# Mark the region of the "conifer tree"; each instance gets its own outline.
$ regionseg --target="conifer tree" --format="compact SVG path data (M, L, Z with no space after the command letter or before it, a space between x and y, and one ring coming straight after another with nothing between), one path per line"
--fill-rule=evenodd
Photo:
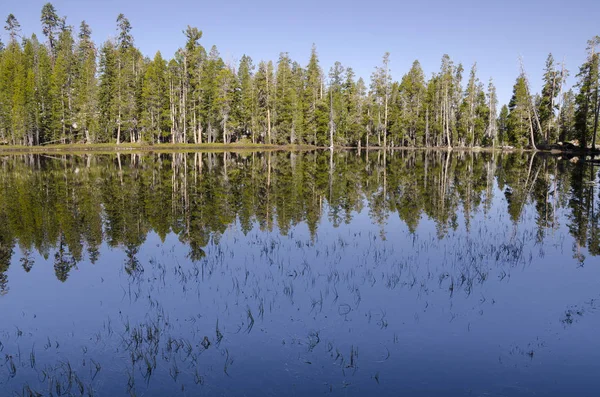
M50 3L46 3L42 8L40 22L41 20L43 34L47 37L51 55L53 60L55 58L57 50L57 42L61 32L65 27L65 19L59 17L54 6Z
M157 52L153 60L147 65L144 76L142 91L142 100L143 106L141 124L143 131L142 137L144 141L151 143L160 143L169 132L169 124L168 120L169 110L169 105L167 93L167 66L159 51Z
M291 61L288 53L281 53L279 59L277 66L274 105L274 140L276 144L294 143L295 139L293 126L295 97L296 91L293 83L293 79L291 67Z
M96 110L97 106L96 51L95 46L91 39L91 30L88 24L82 20L80 27L75 55L74 100L74 127L79 133L80 139L85 138L86 143L96 142L95 136L97 129L97 117Z
M533 122L531 117L531 113L529 108L530 104L530 100L526 84L525 79L521 74L517 79L513 89L513 94L508 106L509 112L507 123L507 138L510 143L518 147L524 147L527 145L528 135L533 128Z
M549 54L546 61L545 72L543 78L543 84L540 103L538 112L544 140L547 144L551 140L556 139L555 122L555 113L558 108L558 105L556 99L559 94L562 83L562 73L556 69L554 59L551 53Z
M256 109L253 80L253 73L254 67L252 60L249 56L242 56L238 70L238 79L240 87L239 112L239 126L241 133L245 136L251 136L252 143L255 143L256 117Z

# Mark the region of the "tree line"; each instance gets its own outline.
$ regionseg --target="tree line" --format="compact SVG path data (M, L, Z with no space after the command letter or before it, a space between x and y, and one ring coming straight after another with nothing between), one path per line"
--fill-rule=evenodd
M386 53L368 81L357 77L352 69L336 62L326 74L322 68L314 45L308 65L302 66L283 51L277 61L261 61L256 65L248 55L242 56L238 64L225 63L214 45L208 52L201 43L202 31L189 25L184 31L185 44L168 60L158 51L153 59L146 58L135 46L131 23L122 13L116 19L117 35L98 46L91 40L91 27L83 20L77 31L62 18L50 2L42 7L40 22L45 40L23 35L17 18L10 13L5 26L9 39L5 46L0 40L0 143L14 145L41 145L53 143L227 143L238 142L327 146L382 147L410 147L441 146L456 147L495 146L536 147L576 139L581 147L595 146L600 108L598 36L588 42L586 62L579 68L576 86L567 90L564 83L569 72L550 55L546 62L541 93L532 93L523 66L516 80L510 102L500 108L492 78L486 85L477 77L477 65L473 63L463 83L464 66L454 63L447 54L442 57L440 70L427 79L418 60L399 81L394 81L389 68L390 54Z

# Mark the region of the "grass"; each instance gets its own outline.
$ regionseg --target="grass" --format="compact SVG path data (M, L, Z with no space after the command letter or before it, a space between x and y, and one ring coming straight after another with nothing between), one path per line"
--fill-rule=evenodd
M0 146L0 154L21 153L84 153L88 152L101 153L126 152L139 152L204 151L253 151L276 150L286 150L293 151L318 149L318 146L306 145L281 145L255 144L248 142L237 142L228 144L220 143L204 143L200 144L184 143L163 143L159 144L137 143L122 143L118 145L114 143L82 144L83 143L65 144L56 144L40 146L34 146L12 145Z

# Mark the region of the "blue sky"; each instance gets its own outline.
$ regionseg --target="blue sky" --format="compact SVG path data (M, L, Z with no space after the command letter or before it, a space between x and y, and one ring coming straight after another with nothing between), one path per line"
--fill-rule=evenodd
M215 43L225 61L237 61L244 54L250 55L257 64L260 59L276 61L280 52L288 51L293 59L306 66L312 43L316 44L322 66L326 72L335 61L354 68L357 75L368 78L386 50L391 53L391 66L394 79L399 80L416 58L420 61L427 76L439 69L441 56L446 52L457 63L462 61L467 73L473 62L477 61L479 78L486 83L493 76L501 103L509 100L518 70L518 56L522 55L534 90L539 91L542 72L547 54L551 51L557 60L565 60L567 69L571 70L570 85L585 56L586 40L600 33L600 6L595 0L547 1L516 0L494 1L419 1L407 2L382 0L372 2L307 0L290 3L275 0L225 1L172 0L168 1L144 0L127 1L111 0L58 0L53 2L60 15L67 15L67 22L77 27L83 18L91 25L95 42L100 43L116 33L116 16L122 11L132 23L135 43L145 55L152 56L158 50L168 58L185 42L182 30L189 24L203 30L202 44L208 49ZM15 14L26 34L35 32L42 36L39 19L44 0L3 0L0 5L0 17L4 20L9 13ZM3 30L1 38L6 42L8 37Z

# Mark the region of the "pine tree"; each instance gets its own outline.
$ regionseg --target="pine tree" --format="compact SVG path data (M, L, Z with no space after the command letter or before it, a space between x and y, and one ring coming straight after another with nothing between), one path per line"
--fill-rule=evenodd
M599 78L599 68L600 62L598 53L595 48L600 42L600 36L588 42L588 56L577 75L579 92L576 98L576 114L575 112L576 124L575 122L580 147L587 148L588 141L591 136L594 146L595 144L598 121L598 110L600 109Z
M506 104L502 106L498 119L498 139L499 143L503 146L508 142L509 122L509 109Z
M142 101L143 105L141 123L143 131L142 136L143 140L150 143L160 143L165 135L169 133L169 124L168 120L169 108L167 85L167 64L158 51L154 58L146 68L143 81L142 94Z
M525 147L527 144L528 138L527 138L533 128L533 122L531 117L530 106L531 102L526 85L525 79L521 74L517 79L513 89L513 95L508 106L510 112L507 121L507 138L510 143L518 147Z
M237 90L237 82L235 73L230 67L224 67L219 70L217 77L217 82L218 92L216 100L215 108L221 129L222 133L222 143L231 143L233 133L237 126L237 120L231 118L236 105L235 98L235 93Z
M65 143L73 138L72 134L74 122L73 117L73 100L74 86L75 59L73 51L74 43L70 27L65 27L59 37L56 47L56 56L50 80L50 94L52 103L51 114L51 141Z
M347 126L348 120L346 99L347 97L344 93L344 82L345 84L344 74L347 72L340 62L335 62L334 66L330 70L329 77L330 121L330 147L333 147L337 142L339 145L340 137L345 145L346 140Z
M81 21L80 29L75 56L74 105L74 127L79 133L79 138L85 138L85 143L91 143L96 141L95 135L97 128L97 119L96 115L97 103L96 52L95 46L91 39L91 30L85 21Z
M490 144L495 147L497 143L498 139L499 131L497 109L498 102L497 97L496 90L491 77L488 84L487 98L488 112L488 118L486 130L485 134L486 142L484 143Z
M141 76L143 75L142 66L142 57L140 53L134 46L130 22L122 13L117 18L118 36L116 56L116 65L117 69L116 78L116 100L117 104L116 119L117 130L116 135L116 143L120 145L122 136L132 142L136 142L140 138L138 133L139 121L139 108L137 99L141 94Z
M117 51L115 44L111 41L106 41L100 50L99 71L100 75L98 93L98 106L99 118L98 122L99 126L97 141L102 142L111 142L117 127L117 116L119 107L118 86L118 74Z
M549 54L546 61L545 72L543 78L544 83L542 89L540 102L538 112L543 134L544 140L547 144L551 140L556 139L555 122L555 113L558 108L558 105L556 99L559 94L562 83L562 73L555 68L555 63L552 54Z
M464 143L466 143L470 146L476 145L476 136L475 132L476 114L477 99L479 94L478 87L479 82L476 75L476 62L471 69L465 93L464 99L461 105L461 111L459 117L461 122L459 128L458 139Z
M387 148L388 122L389 108L389 104L391 89L391 79L389 65L389 59L390 55L387 51L383 56L382 65L376 68L375 72L371 75L371 89L375 103L375 107L377 115L376 118L378 137L378 145ZM382 135L384 139L380 139Z
M292 82L291 82L294 92L292 97L293 101L293 115L291 137L294 139L289 143L296 144L301 144L305 143L305 134L306 130L305 123L305 117L304 110L306 107L304 103L304 93L305 71L298 62L292 62Z
M575 95L572 90L569 90L563 94L562 105L559 114L559 123L560 127L559 136L559 142L566 142L576 138L576 104Z
M3 50L0 67L0 120L2 131L2 140L15 144L25 144L25 136L27 129L27 73L23 49L16 39L20 36L20 25L12 13L7 18L5 29L9 34L10 40L7 48Z
M181 141L188 141L187 134L189 129L193 134L194 142L198 143L202 141L201 98L201 88L202 68L207 56L206 51L199 42L202 37L202 31L188 25L187 29L184 32L187 40L184 48L179 50L181 57L182 70L181 71L183 81L181 85L181 118L182 134Z
M201 94L201 115L207 135L208 143L212 143L216 142L219 134L219 126L221 126L222 116L219 106L219 74L225 66L215 45L213 46L202 70L201 82L200 86Z
M292 76L291 63L288 53L281 53L277 65L274 104L274 135L273 139L277 144L292 143L295 141L293 125L295 96L296 92L293 82Z
M321 103L323 99L323 81L321 69L319 65L316 47L313 43L310 59L306 69L306 73L305 96L304 103L306 107L305 113L306 117L305 125L308 133L312 135L308 142L315 145L318 144L317 134L322 127L319 122L323 115L318 114L322 108Z
M259 128L263 143L271 144L271 128L272 124L271 116L272 112L274 91L273 86L273 66L272 62L266 62L262 61L259 64L255 79L255 87L257 107L257 115Z
M425 93L426 89L425 84L424 73L418 60L415 60L407 74L403 76L399 86L399 95L396 107L400 109L399 127L401 140L402 139L405 145L422 145L424 140L424 115L422 109L425 102Z
M243 136L251 136L252 143L255 143L256 121L256 109L253 80L253 74L254 67L252 60L249 56L242 56L238 70L238 79L240 87L239 114L240 129Z
M47 37L50 50L53 60L56 56L57 48L57 42L61 32L65 27L65 19L59 17L54 6L50 3L46 3L42 8L40 22L41 20L43 34Z
M346 107L345 111L346 115L346 124L344 144L347 145L354 145L358 146L361 142L361 138L363 131L362 121L363 99L359 90L358 83L354 81L355 75L352 68L347 68L346 71L343 89L344 103Z
M20 37L21 32L21 28L20 24L14 15L12 13L10 14L9 14L6 21L5 30L8 31L10 40L9 39L9 43L11 42L15 42L17 41L17 37Z

